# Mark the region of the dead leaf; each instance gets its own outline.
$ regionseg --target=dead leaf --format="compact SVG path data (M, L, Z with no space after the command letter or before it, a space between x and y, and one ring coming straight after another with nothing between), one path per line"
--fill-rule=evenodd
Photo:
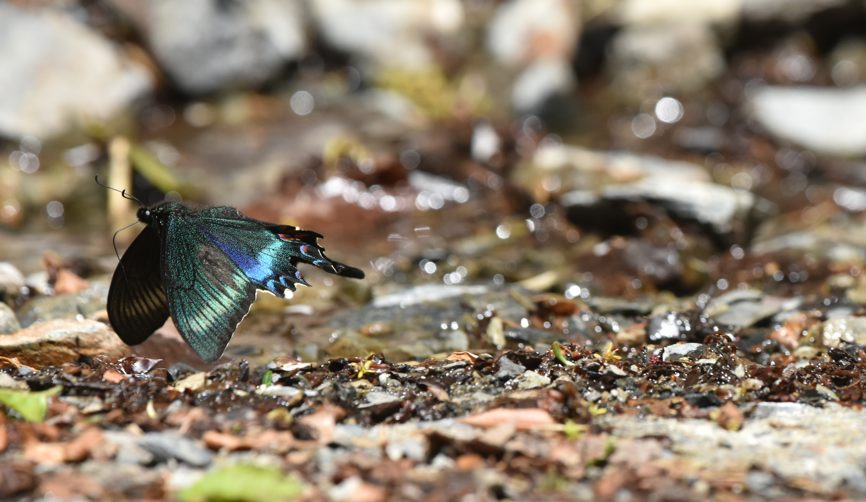
M500 426L506 423L510 424L517 430L524 430L542 428L552 425L556 423L547 411L539 408L498 408L476 414L463 417L459 421L476 427L489 428Z
M325 404L312 414L299 418L297 422L315 431L316 435L316 441L320 444L326 444L331 442L334 436L334 429L338 419L344 416L346 412L343 408L330 404Z
M100 500L105 500L105 488L95 480L75 472L58 472L46 476L41 479L39 486L39 493L44 497L54 500L75 500L79 499Z
M444 402L450 401L450 397L447 391L441 387L437 385L427 382L422 382L429 392L438 400Z
M62 268L57 271L54 283L54 290L56 294L72 294L77 293L89 287L89 282L67 269Z
M0 499L5 500L14 500L16 496L33 490L37 484L37 479L36 475L33 471L33 464L25 463L14 463L5 461L0 464Z
M182 392L186 390L196 391L197 390L204 386L207 381L207 373L203 372L197 372L182 379L175 382L174 387L178 390Z
M89 457L92 451L103 444L103 433L100 429L93 427L85 430L76 438L72 441L66 444L65 453L65 461L70 462L79 462Z
M222 449L228 451L236 451L250 448L244 438L231 434L223 433L216 431L207 431L202 436L202 440L208 448L216 450Z
M8 432L6 426L6 416L4 412L0 411L0 453L4 452L8 445Z
M126 380L125 376L119 372L112 369L107 369L103 374L102 378L107 382L115 384L118 384Z
M456 470L466 472L475 470L484 465L484 460L480 455L474 454L465 454L460 456L456 459L455 466Z
M24 443L24 458L39 464L60 464L68 462L79 462L89 458L91 451L103 444L103 434L100 429L92 427L85 430L70 442L40 442L34 439Z
M215 431L208 431L203 434L202 439L208 448L218 450L233 451L248 450L267 451L277 453L284 453L288 451L295 442L293 435L285 431L278 431L269 429L262 432L248 435L243 437L232 434Z
M743 426L744 416L741 410L732 402L728 401L715 411L710 413L710 418L723 428L730 431L737 431Z
M474 363L478 358L476 354L466 351L457 351L451 353L445 360L452 361L465 361L470 363Z

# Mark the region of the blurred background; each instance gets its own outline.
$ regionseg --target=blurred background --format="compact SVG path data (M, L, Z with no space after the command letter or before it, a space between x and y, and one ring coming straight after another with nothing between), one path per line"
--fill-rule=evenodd
M15 292L17 307L37 296L83 291L74 282L57 289L57 269L100 285L93 310L104 300L106 279L116 264L110 234L134 220L135 205L95 184L94 176L151 204L167 199L237 207L252 217L310 228L324 234L328 255L367 270L364 284L310 290L334 305L399 302L386 295L412 285L479 287L510 285L557 295L550 309L569 301L630 302L624 308L643 313L686 297L700 306L723 292L747 287L778 295L821 293L858 298L866 235L862 227L866 191L866 2L842 0L405 0L152 0L7 0L0 4L0 251L2 287ZM117 236L121 247L137 233L129 229ZM29 318L18 309L22 326L51 311ZM313 272L317 285L337 283Z

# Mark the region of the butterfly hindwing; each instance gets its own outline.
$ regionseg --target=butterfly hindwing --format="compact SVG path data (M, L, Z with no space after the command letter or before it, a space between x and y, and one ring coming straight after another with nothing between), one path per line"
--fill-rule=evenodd
M160 258L161 245L158 230L146 226L126 251L112 277L107 304L109 320L113 328L126 344L135 345L143 342L157 329L163 325L169 315L168 303L162 281Z
M247 275L211 238L213 231L207 221L177 216L167 221L163 243L163 279L167 294L170 313L181 336L204 360L214 361L222 355L237 326L247 313L255 297L256 286Z
M294 291L296 284L309 285L296 266L300 262L309 263L331 273L353 277L363 277L363 272L327 258L316 240L322 236L314 232L299 230L289 225L275 225L248 218L240 214L236 209L227 207L215 207L201 211L201 221L206 222L211 241L229 256L259 288L267 290L279 296L284 296L286 289Z

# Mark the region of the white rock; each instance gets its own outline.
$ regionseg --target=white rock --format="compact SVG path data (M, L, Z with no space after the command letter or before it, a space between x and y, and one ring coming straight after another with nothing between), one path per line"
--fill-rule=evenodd
M546 99L557 94L563 94L573 88L575 81L570 64L567 60L549 58L536 61L530 65L518 76L513 85L512 92L512 106L518 111L531 111L543 105Z
M699 89L712 79L721 74L725 67L725 61L720 49L718 39L709 25L682 22L657 25L638 25L623 31L612 42L608 67L614 86L622 96L634 102L641 102L645 99L657 96L659 89L669 92L690 92Z
M788 22L796 22L801 21L815 13L831 8L846 4L846 0L746 0L743 4L743 17L751 21L759 22L773 20L780 20Z
M747 101L753 117L774 136L796 143L820 153L844 156L866 156L866 123L863 119L866 114L866 85L847 89L804 87L783 87L767 86L753 90Z
M417 0L405 1L383 0L318 0L307 3L318 29L325 40L335 48L357 55L379 66L394 67L425 68L434 63L434 56L429 42L430 36L444 39L453 34L462 26L464 14L462 4L456 0Z
M728 24L732 24L738 20L743 6L743 0L691 0L684 2L680 0L625 0L618 5L617 19L624 24L629 25L666 24L674 22Z
M0 61L4 61L0 77L0 135L11 137L30 135L43 138L59 134L77 122L108 118L136 98L148 92L152 86L151 78L145 68L128 60L109 42L65 13L48 9L22 8L6 3L0 5Z
M126 0L111 1L139 27L160 64L180 87L188 93L199 94L262 84L281 72L286 62L302 57L307 47L302 4L298 2L286 2L279 0L250 0L242 2L226 2L218 0L157 0L137 3Z
M487 40L488 49L499 63L511 66L523 65L539 58L568 60L576 50L580 26L580 18L577 3L567 0L512 0L502 4L497 10L490 22Z

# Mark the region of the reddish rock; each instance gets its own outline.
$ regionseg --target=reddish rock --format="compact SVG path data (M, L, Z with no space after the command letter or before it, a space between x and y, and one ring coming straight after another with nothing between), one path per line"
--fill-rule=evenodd
M77 360L82 356L94 357L101 356L114 359L129 355L129 349L106 324L89 320L51 320L36 323L13 334L0 336L0 354L6 357L18 359L20 363L35 367L58 366L64 363Z

